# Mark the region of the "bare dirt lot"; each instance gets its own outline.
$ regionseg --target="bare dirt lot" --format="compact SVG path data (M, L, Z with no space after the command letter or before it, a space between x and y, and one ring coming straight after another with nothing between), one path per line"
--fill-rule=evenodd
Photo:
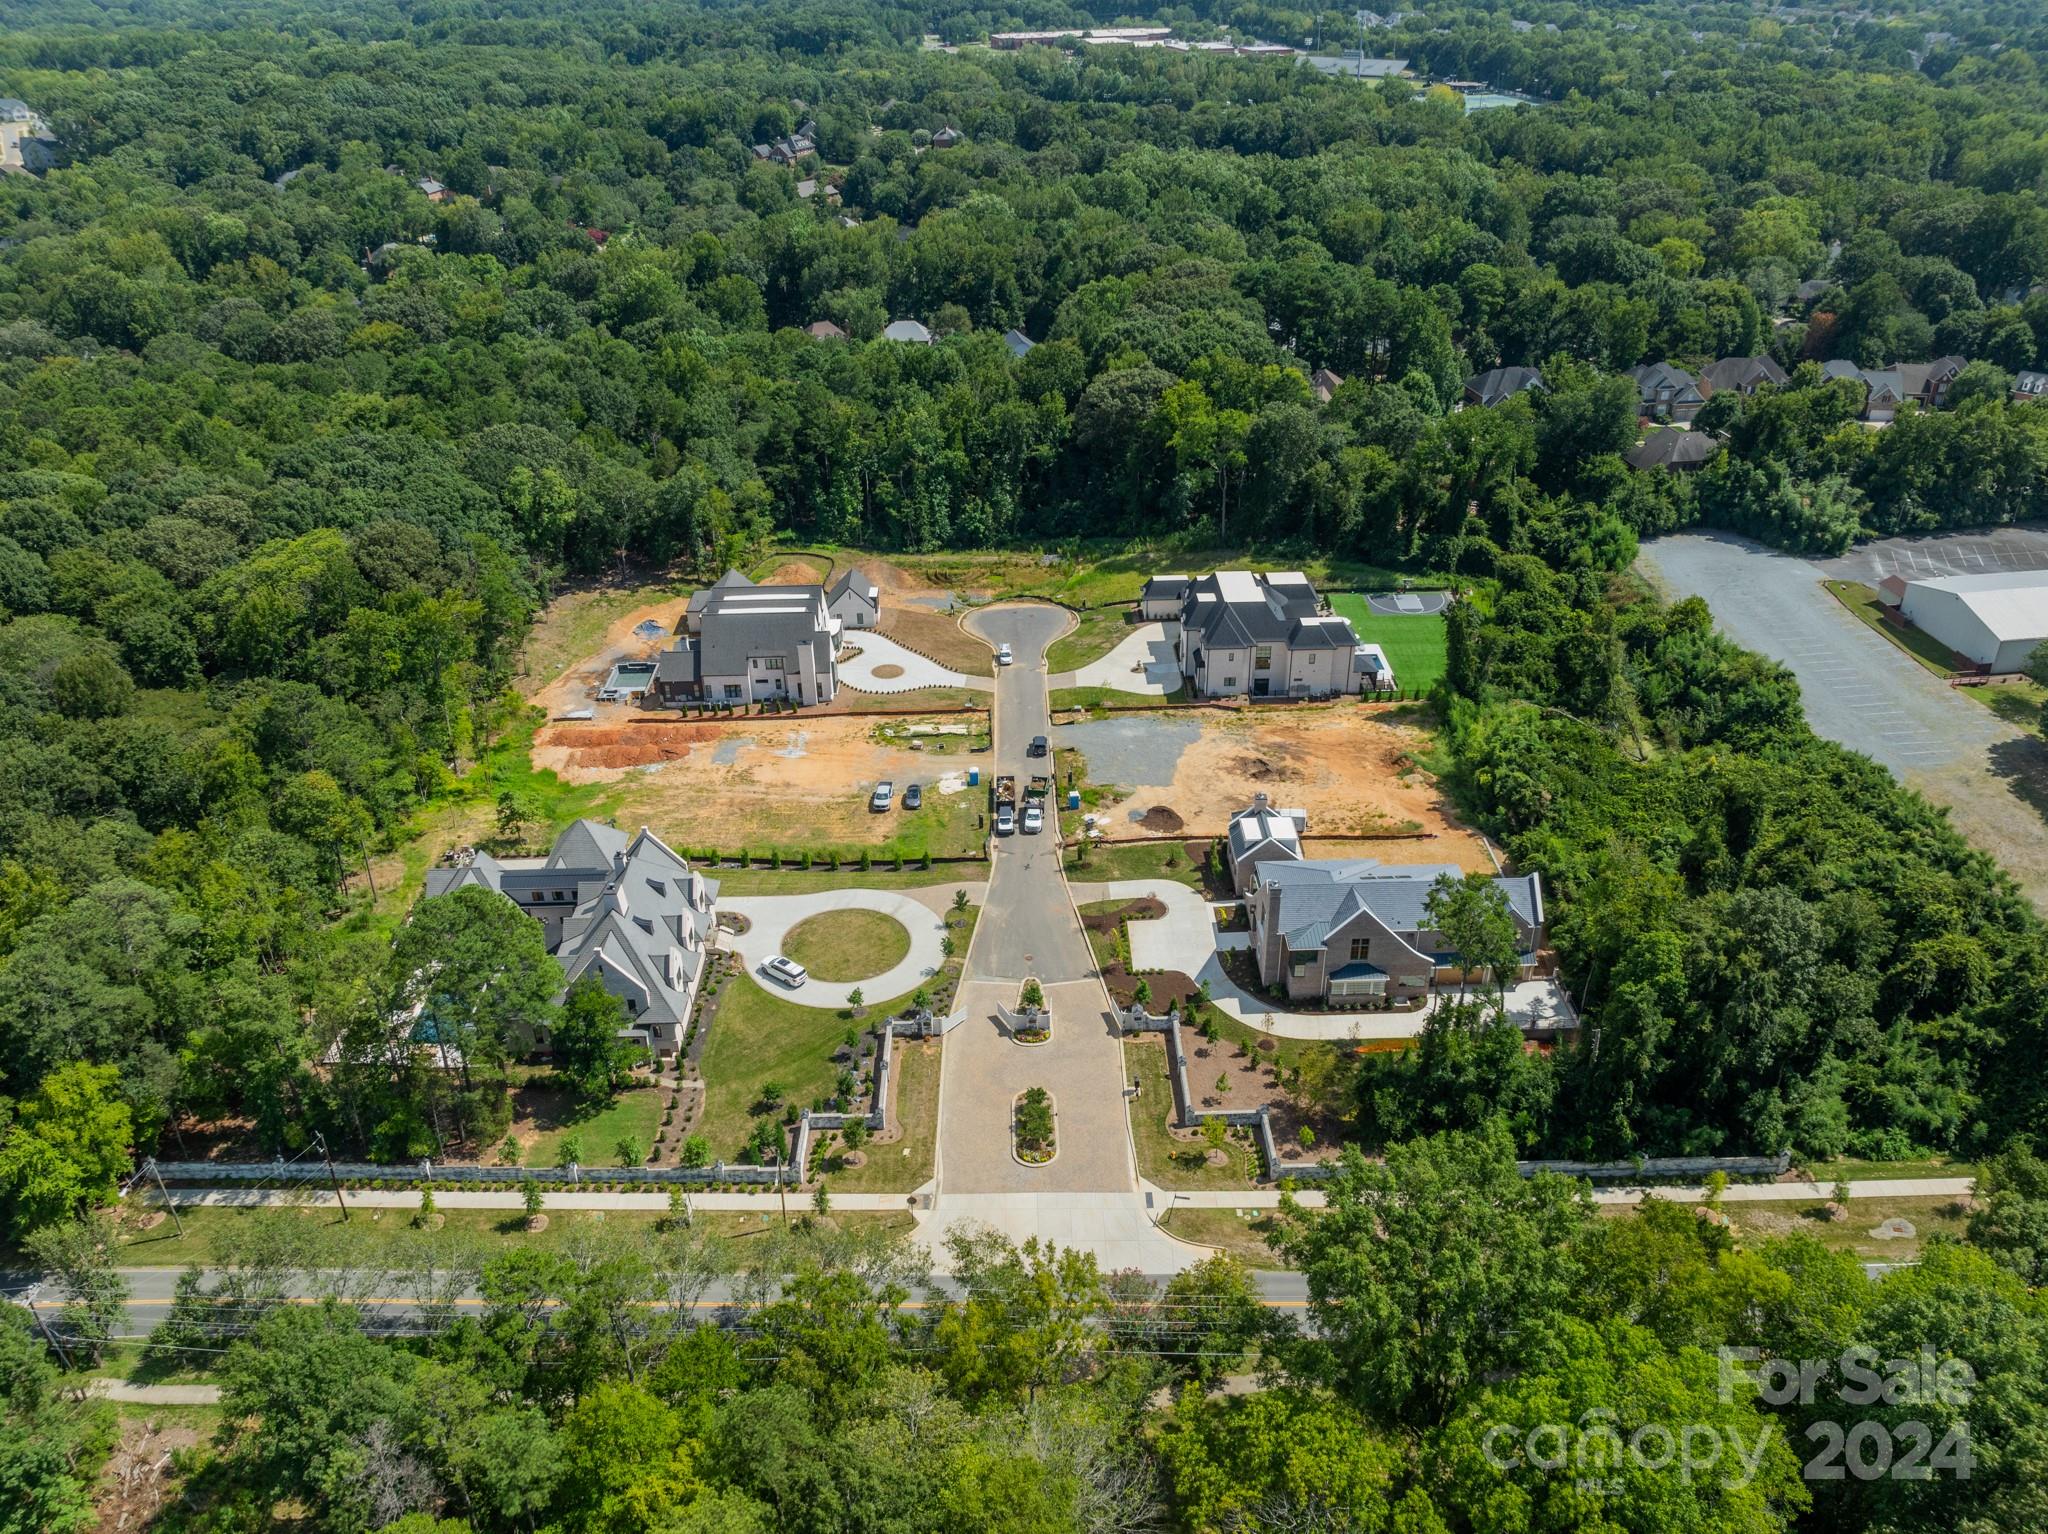
M1206 712L1175 716L1201 720L1200 733L1176 755L1169 782L1119 785L1121 796L1097 808L1106 841L1116 841L1183 831L1191 838L1221 835L1230 816L1263 790L1276 807L1304 809L1308 815L1309 856L1380 857L1383 861L1444 863L1489 872L1493 866L1479 837L1461 824L1433 778L1416 763L1430 738L1417 726L1351 707L1235 715ZM1329 838L1414 830L1433 833L1425 837L1374 842L1336 841Z
M536 734L533 761L572 783L632 781L628 797L618 812L619 823L648 824L674 845L689 847L775 846L790 849L883 845L894 840L940 856L971 850L976 812L986 803L981 790L942 791L942 786L964 780L967 759L877 741L878 724L859 717L765 718L756 723L550 724ZM866 795L882 779L896 783L899 797L912 782L926 785L924 809L870 813Z
M677 596L636 607L613 620L606 628L597 648L528 695L528 701L545 709L550 715L593 706L596 692L614 665L623 660L648 659L674 644L674 632L689 598ZM636 632L646 625L656 626L645 633Z

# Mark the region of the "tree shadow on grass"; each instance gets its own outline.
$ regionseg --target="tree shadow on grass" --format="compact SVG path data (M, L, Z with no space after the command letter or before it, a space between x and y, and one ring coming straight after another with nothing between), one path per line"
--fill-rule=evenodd
M1988 766L1994 775L2006 783L2011 792L2044 818L2048 820L2048 743L2031 735L2021 739L2007 740L1994 743L1987 753Z

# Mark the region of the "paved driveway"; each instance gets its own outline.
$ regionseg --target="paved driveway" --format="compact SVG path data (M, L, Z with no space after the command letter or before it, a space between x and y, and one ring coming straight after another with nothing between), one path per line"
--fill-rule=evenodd
M793 1002L826 1010L847 1007L850 990L861 989L865 1002L879 1002L909 993L941 968L944 919L908 891L842 888L779 896L737 896L720 898L720 910L745 916L751 925L745 935L722 934L723 945L741 954L766 989ZM859 982L835 983L812 978L793 991L758 974L762 964L781 952L789 929L807 918L843 909L871 910L894 917L908 932L911 940L905 958L884 973Z
M1163 696L1181 685L1182 677L1175 654L1172 626L1156 621L1138 626L1106 655L1071 672L1056 675L1049 680L1053 687L1104 687L1142 695Z
M1948 811L1957 829L2011 871L2038 906L2048 909L2048 825L2039 806L2048 802L2048 753L2038 740L2017 730L1930 673L1846 611L1821 584L1823 574L1867 580L1871 572L1830 560L1828 569L1725 533L1693 533L1658 539L1645 545L1638 565L1670 595L1704 597L1720 629L1737 642L1785 664L1799 680L1807 717L1815 732L1869 756ZM2017 529L1998 535L1952 535L1949 539L1887 540L1874 559L1901 559L1907 546L1931 565L1935 555L1964 561Z
M1056 834L999 838L985 908L971 945L959 1004L967 1018L948 1035L942 1059L938 1181L943 1199L956 1195L1120 1192L1135 1201L1136 1175L1123 1096L1122 1048L1064 879ZM1031 736L1048 732L1044 649L1073 621L1064 610L1042 604L1007 604L984 609L968 618L968 627L992 643L1010 643L1016 663L999 669L995 682L995 769L1021 776L1044 763L1025 755ZM1037 1084L1054 1094L1058 1119L1058 1157L1044 1167L1023 1167L1010 1155L1009 1112L1015 1094ZM1015 1006L1021 981L1029 975L1041 979L1055 1017L1052 1039L1039 1047L1015 1044L994 1022L995 1006Z
M938 686L988 691L992 685L988 678L960 674L870 629L846 634L843 642L861 653L837 663L838 681L865 693L888 694ZM893 670L890 676L877 676L877 670Z

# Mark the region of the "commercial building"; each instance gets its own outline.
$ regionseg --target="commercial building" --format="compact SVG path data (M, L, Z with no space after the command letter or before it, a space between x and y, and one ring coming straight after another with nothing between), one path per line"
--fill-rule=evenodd
M1901 617L1991 675L2021 672L2035 647L2048 640L2048 571L2009 572L1908 580L1898 606Z

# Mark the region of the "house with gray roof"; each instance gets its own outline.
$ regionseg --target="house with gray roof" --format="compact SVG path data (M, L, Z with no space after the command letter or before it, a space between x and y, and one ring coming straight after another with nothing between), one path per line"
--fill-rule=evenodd
M891 322L883 328L882 337L886 340L911 344L928 345L932 342L931 332L921 322L911 319L900 319Z
M1523 391L1533 389L1541 390L1544 386L1540 370L1534 367L1514 366L1493 369L1473 376L1465 381L1461 404L1490 407L1503 403Z
M1640 365L1629 370L1639 389L1639 412L1644 418L1689 423L1705 404L1706 396L1694 375L1668 362Z
M1785 387L1789 382L1789 376L1774 359L1766 355L1721 359L1709 364L1700 374L1702 389L1709 397L1718 392L1733 391L1745 397L1753 395L1757 388L1767 384L1776 387Z
M1677 470L1698 468L1711 460L1719 451L1719 442L1710 434L1674 427L1664 427L1651 432L1624 456L1629 465L1638 470L1658 469Z
M685 859L644 827L634 836L601 822L583 818L565 829L545 858L497 859L480 852L428 872L427 899L473 884L498 893L542 924L547 948L563 966L566 987L590 973L623 1002L630 1020L626 1032L658 1054L679 1051L715 938L716 883L691 869Z
M1019 329L1013 327L1005 331L1002 339L1005 347L1014 359L1020 360L1036 347L1037 343L1032 340Z
M877 625L879 616L879 587L858 567L849 567L826 590L826 603L831 616L839 621L844 629L872 629Z
M1453 866L1387 866L1373 860L1299 861L1276 858L1260 864L1246 900L1251 924L1251 946L1262 985L1280 987L1289 1001L1313 1000L1341 1006L1373 1006L1423 999L1437 983L1462 983L1458 960L1442 933L1432 928L1426 903L1439 878L1463 879L1463 871ZM1515 980L1532 975L1543 943L1544 913L1540 880L1534 874L1493 879L1506 898L1516 928L1519 958Z
M2011 402L2020 403L2048 399L2048 372L2022 370L2016 374L2011 392Z
M674 647L659 654L645 702L659 706L681 707L691 704L745 704L774 701L806 705L831 703L836 695L836 662L842 625L829 608L825 589L819 585L759 586L734 569L712 586L694 593L685 606L682 636Z
M1379 646L1361 644L1347 619L1328 614L1311 583L1299 572L1220 571L1189 582L1182 597L1175 640L1177 658L1188 687L1198 695L1313 698L1355 694L1367 688L1382 690L1394 686L1392 670Z
M1178 621L1182 604L1193 581L1192 577L1177 575L1156 575L1148 579L1140 594L1139 603L1140 617L1147 621Z
M1875 424L1890 423L1909 402L1924 410L1940 408L1946 403L1950 387L1967 362L1960 355L1949 355L1926 362L1897 363L1885 368L1863 368L1851 361L1836 359L1823 364L1824 379L1848 379L1862 384L1865 392L1862 420Z
M1272 808L1267 794L1258 793L1252 805L1232 816L1225 836L1234 890L1241 896L1247 895L1257 880L1258 867L1273 860L1300 861L1307 818L1305 810Z

